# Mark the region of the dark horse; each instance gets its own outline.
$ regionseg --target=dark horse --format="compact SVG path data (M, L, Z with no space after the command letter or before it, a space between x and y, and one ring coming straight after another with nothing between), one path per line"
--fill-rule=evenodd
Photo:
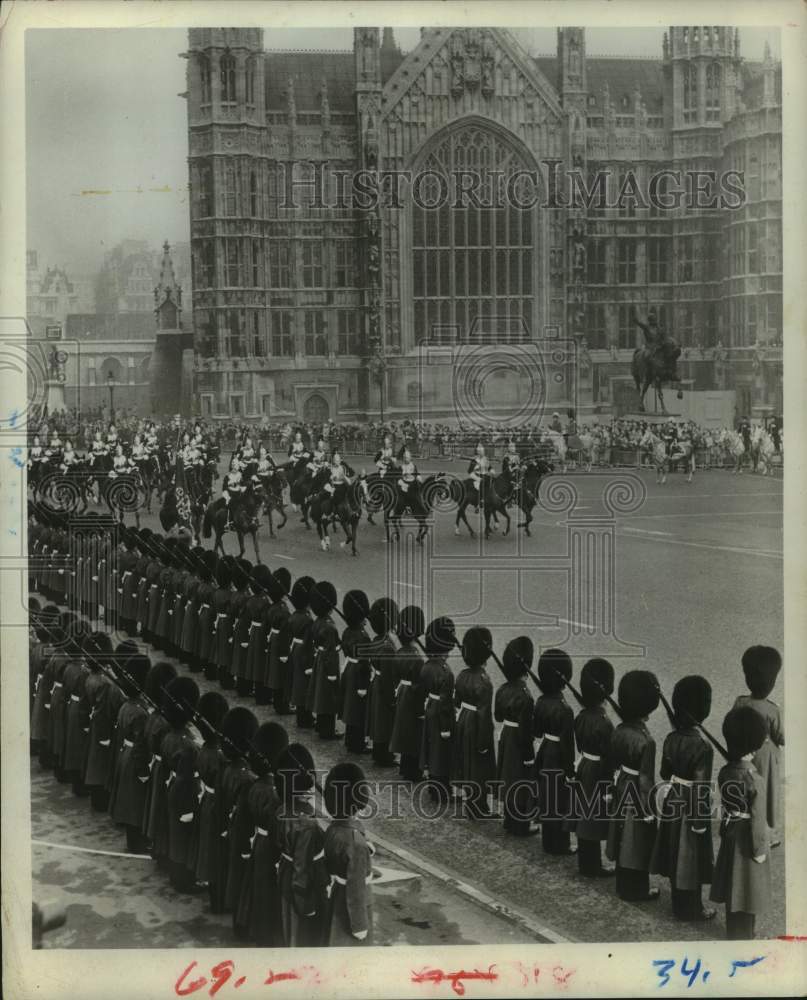
M345 539L340 546L344 548L349 543L353 557L358 554L356 546L357 531L362 512L363 485L358 478L355 482L337 488L331 494L326 483L310 500L309 513L316 526L322 550L327 552L330 548L329 528L339 523L344 531Z
M662 388L663 383L679 383L680 379L677 370L677 361L681 354L681 349L676 342L668 338L659 347L646 346L636 349L633 356L631 370L639 397L639 411L645 412L644 398L648 389L652 384L656 392L663 413L667 413L664 403Z
M215 532L214 552L219 551L224 555L222 537L227 530L235 530L239 544L239 556L243 556L245 551L244 535L252 536L256 562L261 563L257 534L259 526L259 516L262 500L249 488L237 501L233 501L229 514L221 498L208 505L205 511L203 521L203 536L207 539Z
M524 521L518 522L517 527L524 528L526 535L530 536L530 525L533 519L532 512L536 504L541 480L553 470L552 465L541 458L532 457L525 460L524 469L519 481L514 485L509 478L501 474L490 481L482 499L486 539L491 535L491 518L496 519L500 513L505 519L506 525L503 535L508 535L510 528L510 516L507 508L514 503L524 515ZM452 484L452 495L457 505L455 534L459 534L460 520L467 527L471 537L476 537L465 514L467 506L480 502L478 493L471 479L463 481L455 480Z
M400 530L402 519L405 514L411 515L419 525L415 540L421 546L428 532L430 515L436 506L448 502L451 498L450 486L445 483L446 472L439 472L428 476L420 483L412 483L405 491L395 479L395 501L390 512L385 507L385 541L390 541L390 526L392 530L392 541L398 541L400 537Z

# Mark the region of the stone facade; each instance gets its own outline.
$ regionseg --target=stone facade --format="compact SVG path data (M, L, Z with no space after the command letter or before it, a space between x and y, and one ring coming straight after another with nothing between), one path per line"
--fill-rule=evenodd
M781 69L769 56L756 65L743 61L735 28L672 27L658 59L587 58L583 28L560 28L554 57L530 56L511 32L496 28L423 28L419 44L405 55L397 49L391 29L356 28L353 52L265 52L261 29L190 29L187 61L195 407L205 417L254 416L349 419L403 414L433 418L455 415L455 365L424 363L424 339L456 352L470 342L542 344L558 371L545 373L542 401L548 406L620 412L633 406L628 365L639 334L630 311L653 308L685 349L681 375L692 388L736 389L741 411L756 415L781 409ZM521 171L535 172L550 159L589 178L608 170L616 184L629 172L644 186L661 170L744 171L747 198L741 210L566 207L423 210L407 198L402 206L345 202L336 193L340 178L400 171L418 174L488 170L514 180ZM485 405L504 412L523 403L521 383L485 379ZM297 207L287 207L291 180Z

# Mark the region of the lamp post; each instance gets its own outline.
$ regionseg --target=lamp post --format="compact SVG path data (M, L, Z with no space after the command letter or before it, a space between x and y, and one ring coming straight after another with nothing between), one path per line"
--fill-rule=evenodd
M114 388L115 382L112 371L110 370L107 376L107 383L109 394L109 409L110 411L109 416L110 422L114 421Z

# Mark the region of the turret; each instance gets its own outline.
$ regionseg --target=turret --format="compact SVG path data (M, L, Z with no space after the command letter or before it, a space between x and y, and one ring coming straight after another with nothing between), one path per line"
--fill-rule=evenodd
M557 29L558 92L562 106L566 109L575 108L586 115L587 92L585 37L585 29L580 27L567 27Z
M187 92L190 124L231 121L263 124L265 120L263 33L262 29L244 28L194 28L189 30L189 50L187 54Z
M723 26L671 26L664 40L664 65L668 91L666 105L672 112L672 128L682 128L721 124L733 115L736 66L739 59L738 37L732 28Z

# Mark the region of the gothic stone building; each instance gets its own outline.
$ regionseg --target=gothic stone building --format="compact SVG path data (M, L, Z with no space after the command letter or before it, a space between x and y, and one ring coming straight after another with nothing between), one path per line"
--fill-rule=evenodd
M640 333L630 317L633 303L644 313L651 305L684 348L682 376L691 389L736 390L738 411L758 416L781 409L782 279L781 242L781 71L768 54L760 64L743 61L735 28L671 27L658 58L587 58L583 28L560 28L555 57L531 57L511 32L500 29L423 28L418 46L402 55L390 29L356 28L352 52L265 52L260 29L190 29L187 59L195 404L203 416L356 419L410 415L437 418L456 415L456 364L443 363L480 343L531 344L559 346L543 353L540 402L554 408L573 404L582 412L622 412L636 405L628 368ZM741 171L747 196L738 211L683 205L669 212L629 202L618 207L454 207L444 199L430 211L406 197L403 204L357 204L334 194L339 177L389 171L425 173L542 171L548 159L591 178L606 169L616 184L632 170L642 186L660 169ZM534 373L515 372L507 357L489 373L476 357L476 384L461 389L491 416L522 406ZM427 355L423 343L442 345L449 355ZM312 182L325 176L326 196ZM289 207L289 177L296 205Z

